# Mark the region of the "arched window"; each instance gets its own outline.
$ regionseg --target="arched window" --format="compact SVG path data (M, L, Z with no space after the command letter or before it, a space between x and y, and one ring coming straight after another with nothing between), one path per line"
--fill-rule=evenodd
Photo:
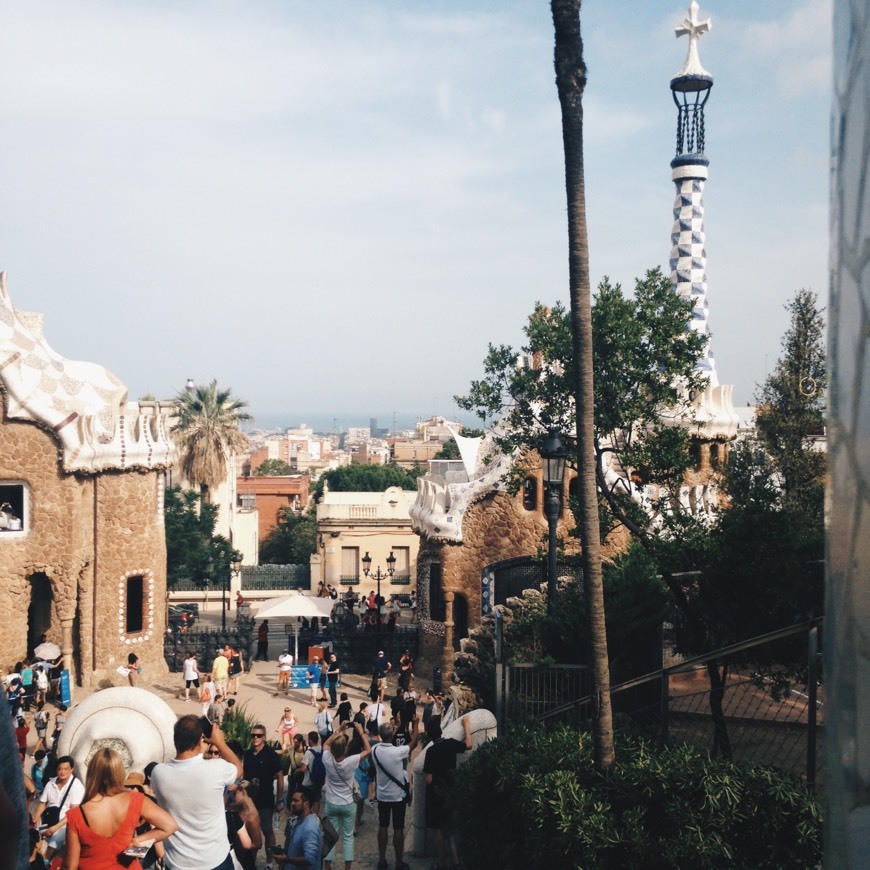
M444 599L442 577L442 565L436 561L429 564L429 602L430 618L434 621L443 623L446 618L446 609Z

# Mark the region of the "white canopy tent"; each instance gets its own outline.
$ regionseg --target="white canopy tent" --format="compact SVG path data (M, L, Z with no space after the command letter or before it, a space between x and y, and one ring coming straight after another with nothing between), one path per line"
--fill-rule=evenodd
M283 598L269 600L262 603L259 608L256 615L257 619L268 619L289 618L293 619L294 633L294 663L299 664L298 649L298 626L296 621L297 617L312 618L330 618L335 601L330 598L323 598L306 595L302 592L297 592Z

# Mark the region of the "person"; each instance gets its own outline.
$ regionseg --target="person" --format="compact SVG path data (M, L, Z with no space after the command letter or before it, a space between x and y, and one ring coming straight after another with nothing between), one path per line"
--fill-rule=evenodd
M407 648L403 653L399 661L399 685L403 690L407 690L413 676L413 660Z
M268 620L264 620L258 628L257 635L257 650L255 658L256 661L268 661L268 641L269 625Z
M229 670L229 662L223 650L219 650L213 661L212 666L211 675L216 688L216 693L225 696L227 689L227 681Z
M293 827L292 832L283 852L274 854L275 861L281 866L300 867L310 870L320 870L322 859L322 831L320 823L312 808L312 796L309 790L303 787L294 790L290 804L291 813L297 817L298 821Z
M304 761L307 745L303 734L297 733L292 736L292 744L288 753L289 759L288 777L290 781L288 787L288 793L292 795L292 791L302 785L302 781L304 777L304 772L300 770Z
M257 854L263 843L263 837L258 810L253 802L258 786L246 779L242 779L229 786L226 795L226 809L227 829L234 854L243 870L256 870L256 860Z
M238 696L238 688L239 678L243 671L243 666L241 652L235 647L227 643L224 650L224 655L229 662L229 666L227 688L227 695L232 694Z
M333 717L329 714L328 705L325 700L318 701L318 712L315 717L315 726L322 739L326 739L334 732L333 723Z
M331 870L332 862L340 841L345 863L345 870L349 870L354 858L354 844L353 831L356 812L353 790L354 772L363 758L367 757L370 751L370 744L364 731L357 726L364 748L359 754L347 756L346 751L348 743L348 726L344 725L340 732L333 733L325 742L323 759L326 772L326 779L323 792L326 816L332 823L339 835L339 840L324 858L324 870Z
M324 700L328 702L329 698L326 688L327 681L328 665L324 657L320 663L320 671L318 680L319 688L319 700Z
M209 707L217 693L216 685L212 679L211 674L205 674L203 680L199 694L199 699L201 703L201 716L207 717Z
M34 817L34 823L38 828L44 815L50 809L46 820L47 826L43 832L43 837L47 843L45 855L48 864L56 853L64 848L67 832L67 824L66 819L69 809L80 804L84 796L85 790L83 784L73 773L74 761L71 756L63 756L57 759L56 776L50 778L43 790Z
M227 744L219 725L213 725L210 736L205 739L200 718L192 714L179 717L172 730L176 755L174 759L157 765L151 773L151 784L158 802L176 821L179 829L164 842L166 868L174 870L233 870L224 811L223 791L243 775L242 766ZM202 754L204 743L216 746L221 757L207 761Z
M390 819L393 826L393 843L396 870L409 870L408 865L403 861L405 812L408 804L409 788L406 769L410 754L417 746L419 735L419 720L414 716L411 742L405 745L394 745L395 729L388 723L381 725L379 731L381 742L372 748L372 759L374 764L377 784L379 824L378 836L379 870L387 868L386 851Z
M23 661L23 667L20 674L21 681L24 692L24 696L23 700L25 712L29 712L30 708L34 701L36 686L34 682L34 672L28 657Z
M17 726L15 732L19 755L22 763L24 762L27 752L27 736L30 730L27 724L25 717L21 716L17 720Z
M344 596L346 609L349 614L353 614L355 599L354 592L351 586L347 591Z
M36 686L36 699L37 703L44 703L47 699L47 695L49 687L49 680L44 666L40 663L36 668L35 674Z
M368 720L368 702L362 701L359 705L359 709L353 718L353 724L359 723L364 729Z
M337 704L337 687L340 674L340 666L336 654L332 653L327 671L327 676L329 695L329 706L334 708Z
M280 694L282 690L285 695L289 694L290 678L292 670L293 658L288 649L284 649L278 659L278 679L276 695Z
M319 747L319 734L313 730L307 734L308 747L304 755L302 763L298 769L298 774L302 774L302 786L310 791L312 798L312 806L316 814L319 812L323 782L319 778L315 769L319 767L322 771L322 747ZM320 761L321 765L316 764Z
M318 685L320 673L319 659L316 655L306 669L306 679L308 683L310 691L310 704L313 708L317 706Z
M272 870L270 856L276 844L272 818L276 808L276 782L279 799L283 797L284 777L281 758L274 749L266 744L266 726L258 722L251 730L252 745L245 753L243 759L244 777L249 780L257 780L259 784L254 800L254 804L259 812L261 828L265 835L266 855L266 870Z
M426 784L426 797L425 816L426 826L435 830L440 867L459 866L459 859L455 841L449 833L448 826L450 813L449 800L449 791L456 766L457 756L473 748L469 716L464 716L459 720L463 723L465 734L465 741L449 738L443 738L439 719L431 718L426 732L433 743L427 749L424 761L424 772ZM452 855L452 861L448 864L448 844Z
M71 870L104 870L123 867L140 868L139 860L125 861L123 852L131 846L140 846L146 841L161 842L178 830L178 826L170 814L139 790L125 788L125 770L120 755L108 746L96 751L89 761L82 803L70 809L67 815L67 853L65 867ZM141 817L150 825L150 829L138 836L135 831Z
M188 650L186 657L183 662L183 679L185 683L185 701L190 701L190 688L195 687L198 691L200 687L200 675L197 660L195 654L192 650Z
M387 681L386 677L392 666L386 658L384 653L381 649L376 657L373 668L373 676L377 681L378 701L383 702L385 694Z
M348 699L348 695L347 692L342 692L340 696L340 702L337 711L337 716L340 722L350 721L352 714L352 706Z
M275 731L280 735L282 751L287 752L291 747L291 743L296 735L298 723L289 706L285 706L283 714Z
M219 691L215 696L211 704L209 704L206 716L212 723L221 725L225 712L224 696Z
M374 722L378 727L386 715L386 709L383 703L379 701L369 705L367 705L366 712L368 722Z
M128 656L127 669L128 673L127 674L129 685L135 687L137 684L141 675L141 666L137 655L131 652Z

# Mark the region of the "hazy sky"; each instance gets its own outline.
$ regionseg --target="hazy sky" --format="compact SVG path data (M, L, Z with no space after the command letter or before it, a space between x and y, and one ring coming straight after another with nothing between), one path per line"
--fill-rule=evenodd
M487 342L516 344L535 301L567 300L567 248L560 119L552 62L552 24L547 0L410 2L269 0L65 0L0 1L0 260L16 308L45 312L46 335L57 353L104 364L126 383L132 396L170 397L190 378L230 385L263 420L279 414L290 423L332 414L426 415L456 413L452 398L480 375ZM716 80L707 108L706 151L712 165L705 195L711 331L721 382L735 384L735 402L745 403L776 358L787 319L781 306L803 285L826 297L831 36L829 0L776 3L708 0L699 12L714 23L700 43L700 59ZM668 83L684 62L687 41L673 35L689 3L655 0L586 0L581 18L589 75L585 101L586 178L593 283L606 273L627 287L649 266L667 266L672 220L675 114Z

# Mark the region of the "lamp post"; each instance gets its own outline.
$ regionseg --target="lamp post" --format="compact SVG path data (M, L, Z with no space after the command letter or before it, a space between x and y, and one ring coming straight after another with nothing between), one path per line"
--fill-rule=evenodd
M395 568L396 558L391 550L389 555L386 560L387 565L387 569L386 573L382 573L379 565L375 572L371 573L371 568L372 558L367 551L362 559L364 576L368 577L370 576L377 581L377 596L379 600L381 596L381 589L380 585L382 579L387 579L393 576L395 572ZM380 600L377 605L380 606Z
M227 589L229 576L229 571L224 577L222 585L222 630L226 630L227 593ZM242 554L237 551L232 551L229 567L232 573L237 573L241 571L242 558Z
M548 434L539 450L543 463L543 474L546 491L545 511L548 522L548 566L547 607L549 615L553 612L557 590L557 524L562 505L562 490L567 452L562 442L558 429L554 427L549 430Z

